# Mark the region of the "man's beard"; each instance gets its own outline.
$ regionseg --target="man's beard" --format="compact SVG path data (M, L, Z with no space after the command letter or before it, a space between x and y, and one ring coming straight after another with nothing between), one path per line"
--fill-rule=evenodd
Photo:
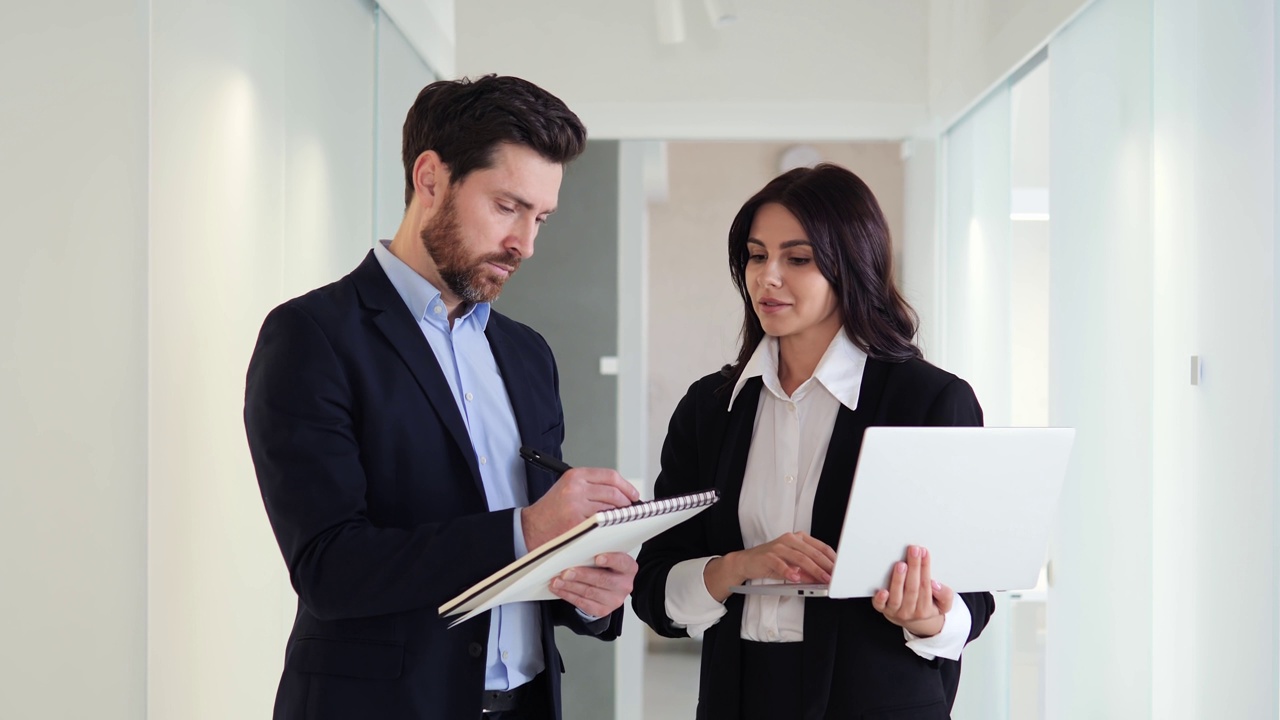
M463 243L453 196L451 192L445 198L439 212L421 233L421 239L426 250L433 260L440 275L451 292L465 302L472 304L490 302L497 298L506 280L517 270L522 259L509 253L497 253L477 258L468 255ZM491 262L510 268L510 273L504 277L485 267Z

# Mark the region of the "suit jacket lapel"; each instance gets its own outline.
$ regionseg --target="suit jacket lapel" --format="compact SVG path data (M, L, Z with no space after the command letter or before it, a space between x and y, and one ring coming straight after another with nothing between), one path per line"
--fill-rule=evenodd
M520 359L518 351L511 343L507 335L491 316L486 333L495 361L502 376L513 410L518 430L523 444L529 445L537 436L538 429L534 420L535 414L531 405L532 401L527 393L519 392L521 388L529 387L530 378L525 365Z
M886 363L868 358L865 366L856 411L841 406L835 422L815 498L810 534L837 549L864 431L874 419L883 394L888 368ZM831 669L834 665L836 652L835 634L830 630L836 626L837 603L858 601L840 600L819 600L805 604L804 637L804 686L801 696L809 699L806 708L805 718L824 718L832 682Z
M541 428L537 422L536 401L532 394L524 390L530 386L531 378L526 365L521 359L519 350L498 322L491 316L485 332L496 363L503 379L512 408L522 445L533 445L538 439ZM528 473L526 477L527 497L531 503L542 497L556 480L546 473Z
M457 444L470 469L474 483L483 496L484 491L474 450L463 419L434 352L406 306L371 251L351 275L362 301L371 314L373 323L387 339L409 369L425 394L441 422Z
M727 552L744 549L744 544L738 514L738 509L744 475L754 430L760 394L764 383L758 376L746 382L734 401L725 429L716 466L715 487L722 496L714 507L718 511L713 518L712 532L723 543L727 543Z

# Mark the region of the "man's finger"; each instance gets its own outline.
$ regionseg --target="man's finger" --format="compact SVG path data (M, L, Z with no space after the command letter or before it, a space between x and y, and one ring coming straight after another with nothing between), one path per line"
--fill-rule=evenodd
M615 552L611 553L603 553L594 557L595 567L607 568L616 572L633 575L638 569L638 565L635 559L626 553Z
M603 505L608 509L619 507L628 507L632 501L619 489L609 485L597 484L589 484L584 490L582 497L589 502L596 505Z
M641 498L638 491L632 484L621 477L616 471L600 469L596 472L584 475L584 479L595 485L611 487L615 489L631 502L636 502Z

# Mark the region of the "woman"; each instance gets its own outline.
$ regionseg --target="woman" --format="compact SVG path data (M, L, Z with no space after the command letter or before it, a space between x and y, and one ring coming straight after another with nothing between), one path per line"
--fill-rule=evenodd
M925 362L913 341L918 319L894 286L889 231L875 197L859 178L839 166L827 164L790 171L770 182L741 208L729 231L730 269L744 304L742 343L736 363L693 384L672 416L654 492L659 497L716 487L722 500L697 517L650 540L641 549L632 602L639 617L662 635L703 637L698 718L869 718L948 719L958 683L960 650L985 627L994 605L990 593L955 594L931 578L927 549L913 547L892 568L890 585L871 598L845 600L732 594L729 588L747 582L828 582L863 432L870 425L982 425L981 409L968 383Z

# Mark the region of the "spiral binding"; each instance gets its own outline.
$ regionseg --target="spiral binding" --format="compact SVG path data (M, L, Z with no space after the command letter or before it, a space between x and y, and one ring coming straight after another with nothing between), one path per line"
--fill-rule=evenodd
M718 500L718 492L714 490L636 503L630 506L601 512L597 514L597 523L601 526L613 525L666 514L683 510L707 506Z

